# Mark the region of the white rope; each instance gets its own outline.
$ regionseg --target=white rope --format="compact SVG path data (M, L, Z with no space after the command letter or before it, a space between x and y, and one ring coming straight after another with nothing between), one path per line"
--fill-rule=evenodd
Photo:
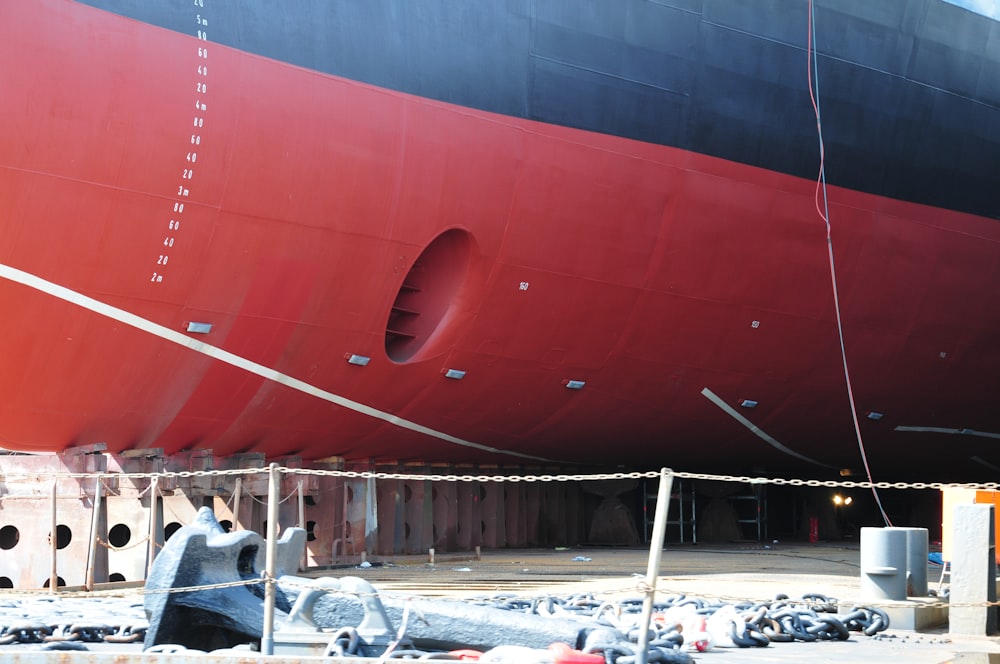
M833 249L825 168L825 145L822 131L821 108L819 90L817 50L815 46L815 14L812 0L808 1L809 25L807 63L810 95L815 115L820 155L820 165L817 183L817 211L825 224L827 249L832 291L845 384L858 446L866 475L871 482L872 475L860 427L846 348ZM886 526L892 525L876 489L873 485L872 493ZM818 194L822 191L823 209L819 208Z
M165 588L153 588L139 587L86 591L59 590L58 597L66 598L132 597L150 595L174 594L272 583L291 588L309 588L313 580L305 581L286 577L270 578L263 574L257 578L192 586ZM621 586L592 593L595 598L632 597L651 592L644 580L623 580ZM911 603L904 601L856 597L834 598L841 606L858 605L880 608L909 607ZM775 600L773 596L749 597L745 595L722 594L698 591L696 596L703 599L731 602L766 602ZM921 602L921 607L991 607L1000 606L1000 600L973 602L953 602L946 600ZM660 575L654 594L659 597L686 595L696 595L689 589L670 587L672 577ZM12 599L20 597L52 597L51 590L44 589L5 590L5 597ZM369 593L339 589L337 593L363 599L369 597L380 597L380 592ZM452 597L449 601L479 604L483 599L482 594L468 597ZM426 596L392 590L393 595L405 600L416 599L426 599ZM507 597L503 583L498 583L496 591ZM518 596L529 598L534 596L513 593Z

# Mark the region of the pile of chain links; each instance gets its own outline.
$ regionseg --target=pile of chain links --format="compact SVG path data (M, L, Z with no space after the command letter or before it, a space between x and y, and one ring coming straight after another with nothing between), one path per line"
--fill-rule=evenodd
M133 643L142 641L149 626L145 616L141 599L102 597L98 602L91 598L80 598L40 596L34 597L11 598L0 602L0 645L21 644L41 644L50 649L70 649L73 644L96 643Z
M772 642L832 640L847 640L852 630L871 636L888 628L889 618L885 612L875 607L855 607L846 615L838 616L837 600L820 595L805 595L800 602L790 602L786 596L780 595L770 603L748 603L733 605L746 625L745 630L739 630L736 623L731 624L730 638L738 647L754 647L765 646ZM704 610L711 615L718 607L708 605Z
M727 615L719 623L727 626L727 636L735 647L764 647L773 642L848 640L852 631L872 636L888 628L889 620L884 611L873 607L854 607L848 614L838 615L838 600L813 593L795 601L782 594L768 602L729 603L682 595L674 595L654 603L654 616L646 659L649 663L688 664L693 661L685 648L686 640L678 616L700 616L710 620L715 616ZM607 664L633 664L639 660L639 619L643 602L642 598L615 600L600 599L591 594L576 594L560 598L551 596L525 598L515 595L497 595L469 598L469 603L547 618L574 619L594 627L581 649L582 654L602 654ZM343 657L364 656L364 643L353 627L346 627L337 631L331 639L325 656ZM456 660L461 658L449 653L424 651L408 646L394 649L382 656L382 660Z
M783 594L768 602L744 602L735 604L682 595L670 596L654 603L654 616L648 662L686 662L691 660L682 650L685 640L679 618L693 614L711 620L713 616L722 618L719 622L724 625L728 622L728 637L736 647L764 647L773 642L832 640L847 640L852 630L871 636L888 628L890 620L884 611L873 607L855 607L846 615L838 616L838 600L814 593L794 602ZM612 601L598 599L589 594L579 594L560 599L552 597L530 600L504 597L482 600L484 604L532 614L565 618L580 617L593 620L619 630L627 635L628 641L617 643L588 643L583 652L603 652L608 664L631 664L636 661L640 627L637 623L644 601L640 598Z
M884 611L870 607L856 607L848 614L837 617L837 601L821 595L808 595L793 603L784 595L766 603L747 602L732 604L676 594L654 604L655 614L647 657L647 662L686 663L693 661L684 648L685 640L680 624L669 617L694 614L708 618L725 611L740 619L729 621L729 638L737 647L763 647L772 642L846 640L852 630L871 636L886 629L890 623ZM10 600L0 603L0 612L9 620L0 626L0 645L34 643L55 649L93 642L130 643L141 641L148 627L139 604L125 600L114 602L102 601L99 608L86 600L40 598L31 600ZM590 594L577 594L561 598L551 596L528 598L506 595L472 598L472 603L536 616L578 620L613 629L592 631L582 652L603 654L607 664L632 664L638 660L639 628L637 624L643 599L601 600ZM326 656L344 657L361 655L363 641L352 626L339 629L330 642ZM383 659L404 660L450 660L448 653L428 652L406 647L387 652ZM81 617L99 612L104 618L103 622L89 622ZM627 640L611 640L607 634L626 634Z
M727 602L682 595L671 595L654 603L654 616L649 643L647 662L690 662L681 625L682 617L698 616L725 626L734 647L764 647L773 642L846 640L852 631L872 636L888 628L890 622L884 611L873 607L854 607L848 614L838 615L838 600L815 594L793 601L783 594L768 602ZM148 626L140 601L124 598L102 598L99 604L87 599L38 597L0 601L0 644L33 643L58 648L62 644L97 642L128 643L142 641ZM576 594L563 597L548 596L528 598L505 594L471 598L470 603L536 616L578 620L593 627L581 652L602 654L607 664L631 664L638 661L639 621L643 598L612 600L598 598L591 594ZM353 627L344 627L331 638L327 656L347 657L361 655L363 642ZM448 659L447 654L426 652L403 646L386 654L385 659ZM85 618L100 615L100 622Z

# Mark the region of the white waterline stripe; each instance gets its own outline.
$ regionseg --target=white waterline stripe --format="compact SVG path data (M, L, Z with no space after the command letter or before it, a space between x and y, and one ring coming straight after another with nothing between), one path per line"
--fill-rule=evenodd
M701 393L721 409L747 428L756 435L779 451L799 459L822 467L831 468L835 467L815 460L805 456L783 445L758 427L733 408L707 387L705 387Z
M896 426L894 431L907 432L916 432L937 433L963 435L982 437L996 439L1000 439L1000 433L984 432L966 428L961 429L953 428L911 426Z
M189 349L277 383L348 409L408 430L461 446L483 451L539 461L552 461L546 458L501 449L468 441L416 423L327 391L275 370L196 339L122 309L113 306L16 268L0 263L0 277L21 284Z

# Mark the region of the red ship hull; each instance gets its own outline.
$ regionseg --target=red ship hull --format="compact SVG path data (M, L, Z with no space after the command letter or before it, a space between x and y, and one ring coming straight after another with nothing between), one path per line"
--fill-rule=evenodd
M825 224L817 212L817 182L666 146L470 109L322 74L60 0L5 4L0 11L0 308L0 446L15 450L52 451L99 442L111 450L211 448L218 455L254 450L269 455L517 464L542 461L687 469L808 469L813 475L861 465L837 328ZM994 465L1000 368L1000 225L984 217L831 187L829 210L848 365L867 456L883 476L911 475L922 467L953 478L976 475L975 459Z

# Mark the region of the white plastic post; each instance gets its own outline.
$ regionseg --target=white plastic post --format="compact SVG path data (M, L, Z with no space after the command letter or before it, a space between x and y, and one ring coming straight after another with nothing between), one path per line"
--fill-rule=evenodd
M237 475L235 482L235 486L233 494L233 524L232 531L235 532L241 529L240 526L240 506L242 490L242 478Z
M58 588L57 561L57 484L58 480L53 480L51 495L51 523L50 536L51 558L50 581L50 592L57 592Z
M298 506L298 528L307 529L305 517L305 506L304 481L299 478L297 486L298 494L297 498ZM308 567L308 545L303 550L299 565L301 571Z
M672 490L673 474L671 469L661 468L660 479L645 582L646 590L641 618L637 658L637 664L647 664L649 635L649 628L655 596L656 584L659 571L669 505L669 501Z
M279 483L278 466L275 462L269 465L268 504L268 518L266 531L265 583L264 612L261 645L261 653L265 655L272 655L274 647L274 626L276 591L275 580L277 557L277 540L279 497Z
M151 478L150 491L150 509L148 535L147 564L146 575L148 577L157 553L158 539L158 488L159 476L154 476Z

